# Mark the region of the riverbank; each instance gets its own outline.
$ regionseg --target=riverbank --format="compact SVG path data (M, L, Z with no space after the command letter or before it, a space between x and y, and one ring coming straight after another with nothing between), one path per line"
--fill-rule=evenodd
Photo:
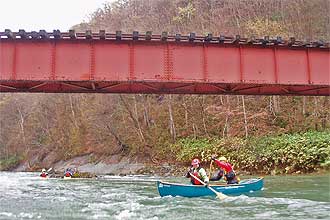
M234 167L237 173L245 175L271 175L317 173L321 170L330 169L330 132L313 132L286 134L278 136L271 136L248 139L236 138L182 138L164 148L162 154L157 151L157 147L151 147L147 148L142 152L132 152L120 151L115 153L109 154L93 151L93 148L83 153L78 153L71 155L64 156L56 149L30 149L28 153L21 155L16 155L0 158L0 170L19 171L39 171L43 168L52 168L61 174L67 168L76 168L81 172L99 175L133 175L138 174L168 176L181 176L186 172L190 162L193 157L199 158L202 162L202 167L209 169L211 155L216 154L220 156L225 156Z
M121 176L130 175L142 175L166 177L179 177L185 174L190 164L176 163L178 164L168 163L156 164L154 163L138 162L138 160L118 155L114 155L110 157L95 160L95 155L91 154L86 155L75 157L68 160L62 160L44 167L47 169L51 167L56 177L60 177L66 168L75 168L85 177L90 177L108 175L117 175ZM32 171L39 172L42 167L36 166L29 167L29 162L25 162L8 171L19 172ZM237 174L246 176L249 175L258 175L263 176L270 174L259 172L249 172L241 170L236 170ZM327 173L327 169L318 169L308 174L313 174L318 175ZM209 163L204 163L203 166L209 173ZM298 171L289 175L299 175L304 173ZM269 175L279 175L274 172ZM213 172L216 168L212 168Z
M92 154L85 155L74 157L68 160L62 160L54 162L50 162L51 156L47 157L42 160L36 156L35 156L28 161L24 161L17 166L6 170L15 172L34 171L39 171L43 168L47 169L51 167L57 173L63 173L66 168L76 168L79 172L84 173L88 173L92 175L137 175L141 174L146 175L173 176L178 176L181 171L183 166L179 165L169 165L168 163L160 164L141 162L136 158L132 158L125 156L119 154L108 157L101 157L96 159L96 155ZM39 160L38 164L32 162Z

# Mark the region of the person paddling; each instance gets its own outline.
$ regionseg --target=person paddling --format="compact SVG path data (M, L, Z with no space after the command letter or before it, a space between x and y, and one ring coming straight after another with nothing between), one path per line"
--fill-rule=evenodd
M238 182L238 180L231 164L226 161L228 160L224 157L223 156L218 159L216 159L215 155L212 155L211 159L217 164L217 166L224 170L225 174L224 176L225 176L227 183L228 184L237 184Z
M71 168L67 168L64 173L64 177L72 177L74 173L72 169Z
M47 173L45 168L43 168L41 173L40 176L41 177L46 178L48 175L48 173Z
M185 174L186 178L191 178L191 183L194 185L203 185L203 183L202 183L195 178L194 178L189 174L191 174L200 179L205 183L208 185L209 181L209 179L206 173L205 169L200 166L200 162L199 159L193 159L191 165L191 166L188 171L186 175Z

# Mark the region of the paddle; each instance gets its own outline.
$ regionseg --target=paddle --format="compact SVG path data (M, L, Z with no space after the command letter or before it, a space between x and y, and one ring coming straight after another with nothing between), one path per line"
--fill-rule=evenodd
M211 172L212 174L212 165L213 161L212 159L210 163L209 174L209 179L211 179L211 174L212 176Z
M53 168L52 167L47 170L48 177L51 177L53 174ZM50 175L51 170L52 172Z
M204 182L197 177L193 175L193 174L189 172L190 175L195 179L201 183L209 189L214 193L215 193L217 197L221 200L222 200L228 197L229 196L227 196L222 193L218 192L211 187L209 186Z

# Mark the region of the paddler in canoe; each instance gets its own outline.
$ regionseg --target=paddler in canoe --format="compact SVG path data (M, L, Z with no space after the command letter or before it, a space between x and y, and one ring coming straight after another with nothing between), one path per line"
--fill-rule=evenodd
M74 168L67 168L64 173L64 178L90 178L94 176L87 173L83 173L79 172L77 168L76 167Z
M73 177L74 173L74 170L71 168L67 168L64 173L64 178L69 178Z
M43 178L47 178L51 177L54 171L53 168L49 168L47 171L45 168L43 168L39 176Z
M207 187L209 183L209 179L204 168L201 167L199 159L198 160L197 158L192 160L191 166L188 171L186 175L184 176L187 178L191 178L191 183L194 185L202 185L204 184L197 179L199 179L203 181L206 185L205 186ZM195 178L191 175L193 175L198 178Z
M212 155L211 159L216 163L216 165L224 171L225 181L226 179L227 184L238 184L239 182L239 180L237 176L236 175L235 170L234 172L233 167L228 161L227 163L227 159L223 156L218 159L217 160L215 155Z
M41 172L40 177L45 178L49 177L48 176L48 173L44 167Z
M186 175L187 178L191 178L192 185L188 184L172 183L161 181L157 181L157 186L160 196L172 196L195 197L204 196L215 195L221 200L226 198L230 195L233 194L237 195L254 191L262 190L264 184L263 182L263 178L249 179L243 180L238 184L239 180L235 173L231 164L227 162L226 158L222 157L218 159L213 155L211 165L214 161L223 171L227 184L209 184L209 180L218 180L222 178L221 171L215 179L207 177L205 169L201 167L199 159L194 159L191 164L191 167L188 171ZM205 187L200 186L204 185Z

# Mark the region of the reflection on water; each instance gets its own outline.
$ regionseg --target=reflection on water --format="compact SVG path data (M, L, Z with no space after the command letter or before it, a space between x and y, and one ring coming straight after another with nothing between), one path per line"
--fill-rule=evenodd
M214 197L186 198L160 197L157 191L156 184L157 177L134 176L130 177L116 177L110 176L100 179L72 179L68 180L58 179L40 179L36 173L16 173L0 172L0 219L135 219L217 219L221 217L235 219L329 219L330 207L329 176L287 176L265 177L265 190L255 193L231 197L225 200L221 201ZM188 182L186 178L169 178L165 181Z

